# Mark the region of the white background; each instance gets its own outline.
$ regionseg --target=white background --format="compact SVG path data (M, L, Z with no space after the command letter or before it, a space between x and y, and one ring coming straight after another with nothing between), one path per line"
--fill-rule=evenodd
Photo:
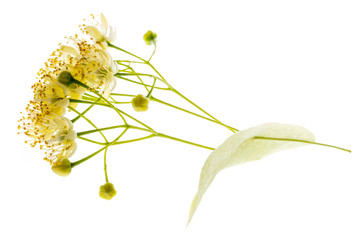
M305 0L299 1L154 1L12 1L1 7L1 42L2 118L0 185L0 239L10 239L154 239L360 239L360 227L359 99L358 89L360 58L360 6L358 1ZM43 153L24 144L24 137L16 135L18 118L32 96L30 86L34 83L37 72L63 37L75 34L82 19L102 11L119 33L115 44L146 58L153 49L143 43L142 36L149 29L158 33L158 50L152 61L169 82L191 99L224 122L239 129L244 129L268 122L278 122L302 125L314 133L318 141L353 149L352 154L328 148L311 146L275 154L263 160L225 170L218 175L204 197L190 225L185 227L191 201L196 192L201 168L210 151L168 140L156 139L114 147L108 152L108 168L110 180L117 189L117 196L109 202L98 197L98 189L104 182L103 161L100 155L75 168L69 177L63 179L52 173L47 163L41 160ZM224 128L151 102L150 110L144 114L135 113L128 107L123 108L161 132L216 147L232 134ZM71 160L75 161L97 148L92 145L79 142L79 149ZM111 122L105 110L92 117L99 123ZM117 92L127 92L119 83ZM79 122L75 129L87 129Z

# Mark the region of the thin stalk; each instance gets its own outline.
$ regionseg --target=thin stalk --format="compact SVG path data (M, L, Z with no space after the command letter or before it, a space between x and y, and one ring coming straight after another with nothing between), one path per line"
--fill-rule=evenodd
M142 61L155 71L159 76L163 82L167 84L170 89L171 90L175 93L194 106L207 115L211 118L215 120L216 122L221 123L220 121L204 110L196 104L189 99L187 98L169 84L167 82L165 79L155 67L148 61L147 61L144 59L123 49L118 47L111 44L109 46L128 54ZM235 132L237 131L233 128L229 128L227 127L230 131ZM147 76L145 75L149 76L149 74L143 74L143 75Z
M188 144L203 148L211 150L215 150L215 148L210 147L203 145L191 142L181 139L170 136L164 134L158 133L157 136L173 140Z
M175 89L169 84L167 82L165 79L160 73L152 64L148 62L148 64L162 79L164 83L166 83L171 90L185 100L194 106L207 115L216 121L216 122L221 124L221 122L210 114L193 102L189 99L183 95L178 91ZM237 131L233 129L235 128L229 127L225 127L228 128L230 131L235 132Z
M125 119L117 108L113 106L110 102L99 93L95 90L92 89L85 84L75 79L72 80L72 81L77 84L85 88L94 93L104 101L110 105L110 107L114 109L122 119L123 120L126 125L127 123Z
M134 139L121 141L113 143L112 145L118 145L128 143L139 141L151 138L157 136L154 134L150 134L152 135L147 135L149 136Z
M99 142L86 138L85 138L81 136L77 136L77 138L85 141L100 145L105 145L108 143L103 143Z
M97 126L89 119L83 115L81 117L83 118L91 125L97 130L98 130ZM77 111L77 110L70 106L68 106L68 108L76 113L80 116L81 113ZM104 134L100 131L97 131L101 134L107 144L108 141ZM95 106L93 105L92 105L90 106Z
M91 108L95 105L93 104L91 105L86 109L78 115L78 116L71 120L72 123L74 123L79 119L85 115L90 109L91 111Z
M145 87L150 87L152 86L144 83L142 83L138 82L130 79L128 78L123 77L119 75L115 75L117 74L113 75L116 77L124 80L130 82L140 85L147 86ZM154 88L162 90L171 90L170 88L154 87Z
M107 152L108 148L107 146L104 152L104 170L106 183L108 183L108 180L107 167L106 161L107 157Z
M128 67L126 68L132 71L130 72L136 73L133 68L129 65L124 65L126 64L119 63L120 65ZM136 76L139 80L144 86L148 93L149 92L149 88L148 90L147 86L144 85L144 81L139 77L141 76Z
M110 101L110 103L115 104L129 104L132 102L122 102L114 101Z
M156 133L155 131L139 127L131 125L117 125L113 126L101 128L97 130L90 130L76 133L78 137L81 136L97 132L98 131L102 131L114 129L119 128L124 128L135 129L149 132Z
M144 123L135 118L121 110L115 107L114 108L118 111L128 117L142 125L147 128L151 130L152 130L152 128L148 126ZM93 104L107 107L112 108L113 108L113 107L103 103L96 103L88 101L78 100L74 99L70 99L70 102L75 102L89 104Z
M137 95L123 94L115 93L111 93L111 95L118 96L125 96L130 97L134 97Z
M154 47L153 53L152 54L148 60L147 62L151 62L150 61L155 53L156 51L156 43L157 42L153 41Z
M229 126L217 121L203 116L187 110L176 106L169 103L163 101L152 96L149 99L155 102L157 102L168 106L185 112L196 116L212 122L219 124L228 128L230 128L236 131L238 131L238 130L230 126Z
M72 168L84 162L93 157L102 151L110 146L125 134L127 130L127 127L118 137L111 142L110 143L106 143L106 146L91 154L86 157L75 162L71 163L71 166Z
M118 128L122 128L126 127L129 129L135 129L145 131L153 133L152 134L146 137L142 138L134 139L120 142L112 143L112 145L116 145L125 143L137 141L145 139L156 136L165 138L196 146L207 149L214 150L214 148L199 144L188 141L174 137L164 134L155 132L155 131L131 125L118 125L114 126L98 129L102 131L104 130L108 130ZM87 130L89 131L80 132L79 131L78 136L81 136L93 133L99 130Z
M218 123L222 125L223 125L220 121L204 110L196 104L189 99L183 95L178 91L176 89L172 88L172 91L181 97L185 100L187 101L201 111L210 117ZM235 128L229 127L225 127L228 128L230 131L235 132L236 132Z
M123 62L133 63L138 64L144 64L146 63L137 61L123 60L114 60L115 62L119 64Z
M320 143L310 141L294 139L280 138L273 138L269 137L255 136L254 139L270 140L281 141L299 142L302 143L310 144L323 146L337 149L351 153L351 150L350 150L343 148L331 145Z
M156 78L154 78L154 81L152 86L149 92L146 97L148 98L152 96L151 95L154 89L156 81Z
M93 153L82 159L75 162L72 162L71 164L71 168L72 168L84 162L93 157L102 151L106 148L108 147L106 146Z
M127 72L122 72L119 70L118 72L113 75L116 76L139 76L154 77L159 79L159 78L153 75L144 73L139 73L135 72L131 73ZM161 80L163 80L162 78Z
M119 50L132 56L142 61L143 62L147 62L146 60L140 57L138 57L138 56L127 51L112 44L108 42L108 47L111 47L115 49Z

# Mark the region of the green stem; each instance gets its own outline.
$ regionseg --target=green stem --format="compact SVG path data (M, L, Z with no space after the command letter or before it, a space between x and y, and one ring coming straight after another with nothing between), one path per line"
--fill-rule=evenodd
M123 63L117 63L123 66L124 66L128 67L126 68L132 71L130 72L136 73L133 68L129 65L121 64ZM144 85L144 86L147 91L148 92L149 92L148 88L144 84L144 82L141 78L141 77L137 75L136 77L137 77L142 84L143 85Z
M125 50L111 44L109 46L128 54L132 56L137 58L142 61L155 71L159 76L163 82L167 84L170 89L175 93L194 106L207 115L218 123L222 123L220 121L204 110L196 104L189 99L187 98L169 84L167 82L165 79L155 67L148 61L140 57ZM231 127L227 127L230 131L234 132L238 131L236 129ZM149 74L143 74L141 75L148 76L149 76Z
M153 53L152 54L148 60L147 62L151 62L150 61L155 53L156 51L156 43L157 42L153 41L154 47Z
M93 157L102 151L106 148L108 147L106 146L93 153L82 159L75 162L72 162L71 164L71 168L72 168L84 162Z
M90 109L91 111L91 108L95 105L93 104L89 106L89 107L79 114L77 114L79 115L70 121L73 123L74 123L79 119L85 115Z
M79 132L77 133L77 137L78 137L89 134L94 133L98 131L102 131L107 130L118 128L125 128L130 126L128 125L116 125L118 126L107 127L94 130L91 130Z
M131 63L140 64L146 64L143 62L134 61L126 60L114 60L116 63L121 64L123 62Z
M236 131L238 131L238 130L230 126L224 124L220 122L217 122L217 121L203 116L187 110L176 106L169 103L163 101L152 96L149 99L155 102L157 102L168 106L185 112L196 116L212 122L219 124L228 128L230 128Z
M99 142L86 138L79 136L78 135L78 139L79 139L89 142L100 145L105 145L108 143L103 143ZM96 129L95 131L97 131Z
M142 122L128 114L123 111L119 109L114 107L117 111L123 114L133 120L137 122L147 128L151 130L153 129ZM70 99L70 102L75 102L89 104L93 104L107 107L112 108L113 108L113 107L106 104L100 103L95 103L93 102L74 99Z
M152 96L151 95L154 89L156 81L156 78L154 78L154 81L152 86L149 92L146 97L148 98Z
M175 89L169 84L167 82L163 76L160 73L151 63L147 62L148 65L162 78L163 82L167 84L170 89L179 96L197 108L204 113L210 117L214 120L221 125L224 125L217 119L200 107L189 99L183 95L178 91ZM225 127L227 128L231 131L234 132L239 131L234 128L230 127Z
M114 74L115 77L120 76L144 76L148 77L157 78L161 80L164 80L162 79L161 79L153 75L144 73L139 73L135 72L131 73L127 72L122 72L119 70L118 72Z
M156 137L161 137L173 140L192 145L207 149L214 150L214 148L199 144L188 141L174 137L164 134L155 132L155 131L131 125L118 125L114 126L98 129L102 131L107 130L118 128L124 128L135 129L145 131L153 133L152 134L144 138L142 138L125 141L114 143L112 145L122 144L125 143L137 141L144 139L150 138L151 135L151 137L158 136ZM80 135L81 136L93 133L99 130L87 130L89 131L85 131L77 133L79 138Z
M147 84L138 82L130 79L128 78L123 77L119 75L117 75L115 74L114 76L120 79L122 79L126 81L140 85L142 85L146 87L152 87L152 86ZM170 88L154 87L154 88L162 90L171 90Z
M124 128L135 129L149 132L153 133L157 133L155 131L144 128L139 127L131 125L117 125L113 126L101 128L97 130L90 130L76 133L78 137L89 134L94 133L98 131L102 131L114 129L119 128Z
M254 139L271 140L280 141L284 141L297 142L309 144L324 146L337 149L351 153L351 150L350 150L343 148L331 145L320 143L310 141L294 139L280 138L274 138L268 137L256 136L252 138Z
M112 145L118 145L128 143L139 141L151 138L157 136L154 134L150 134L152 135L149 135L145 137L138 138L129 140L126 140L118 142L113 143Z
M127 123L125 119L122 115L120 111L108 101L108 100L95 90L91 89L90 87L83 83L75 79L72 79L73 82L78 85L81 86L94 93L104 101L107 103L108 103L109 107L114 109L122 119L123 120L126 125Z
M140 57L138 57L138 56L127 51L112 44L108 42L108 47L111 47L115 49L119 50L132 56L142 61L143 62L147 62L146 60Z
M107 146L104 152L104 169L106 184L108 181L107 167L106 160L108 147Z
M177 138L163 134L159 133L158 132L157 136L173 140L188 144L203 148L211 150L215 150L215 148L210 147L199 144L197 144L192 142Z
M207 112L200 107L189 99L183 95L178 91L176 89L172 88L172 91L178 95L191 104L204 113L210 117L216 122L221 125L225 125L224 124L223 124L217 119ZM238 130L232 127L230 127L226 125L225 124L226 128L228 128L230 131L234 132L238 131Z
M137 95L123 94L115 93L111 93L111 95L118 96L123 96L130 97L134 97Z
M102 151L110 146L125 134L128 129L126 128L118 137L111 142L110 143L106 143L106 146L105 146L97 151L91 154L86 157L75 162L71 163L71 166L72 168L84 162L93 157Z
M89 119L87 118L83 115L81 117L83 118L91 125L97 130L98 130L97 126ZM80 117L81 113L77 111L77 110L70 106L68 106L69 109L76 113L77 113ZM107 144L108 141L104 134L100 131L97 131L101 134ZM93 106L95 105L90 105Z

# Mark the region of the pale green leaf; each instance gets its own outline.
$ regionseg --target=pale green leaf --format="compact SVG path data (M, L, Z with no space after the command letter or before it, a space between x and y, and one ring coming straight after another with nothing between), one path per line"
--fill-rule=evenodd
M206 191L215 177L222 169L251 161L258 160L266 156L276 152L301 146L308 143L314 143L315 139L312 133L306 129L300 126L275 123L267 123L262 125L235 133L211 153L204 165L201 172L198 191L192 203L189 215L188 223L189 223L203 196Z

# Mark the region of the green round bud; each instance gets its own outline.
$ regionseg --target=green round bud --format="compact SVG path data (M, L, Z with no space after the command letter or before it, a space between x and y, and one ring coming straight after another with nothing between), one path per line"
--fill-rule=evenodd
M143 38L145 42L147 45L151 45L151 44L156 42L157 34L151 31L148 31L148 32L144 34Z
M103 185L100 187L99 196L104 199L109 200L113 198L116 194L116 191L112 183L107 182L107 183Z
M52 169L52 171L60 176L66 177L67 176L71 173L71 162L66 158L64 159L59 160L55 162L54 162L51 169Z
M68 87L72 82L73 78L74 79L70 72L66 71L62 71L58 76L57 78L58 82Z
M132 99L132 105L135 111L140 112L146 111L148 108L149 101L147 97L146 99L143 95L140 94L138 95Z

